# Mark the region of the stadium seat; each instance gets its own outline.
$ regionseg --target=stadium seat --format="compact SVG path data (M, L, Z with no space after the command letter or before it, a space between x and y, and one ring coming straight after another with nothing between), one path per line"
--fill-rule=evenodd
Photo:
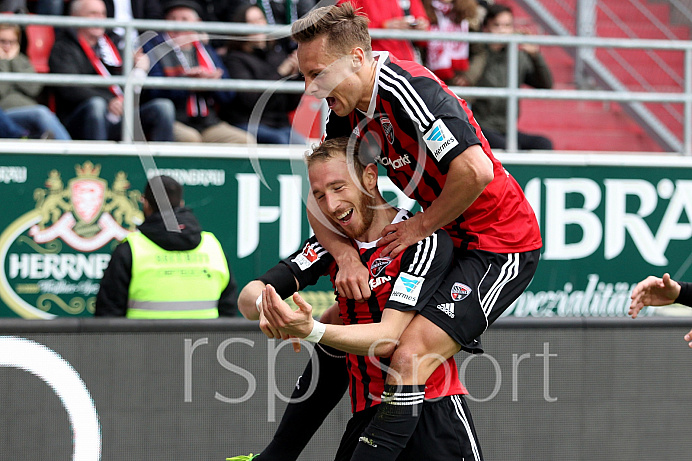
M322 136L322 115L320 111L321 101L309 95L303 95L299 106L293 111L289 113L289 120L291 121L293 129L307 138L312 139L320 139Z
M38 73L49 73L48 61L55 39L55 35L53 26L41 25L27 25L25 31L27 42L27 48L26 53L35 69Z

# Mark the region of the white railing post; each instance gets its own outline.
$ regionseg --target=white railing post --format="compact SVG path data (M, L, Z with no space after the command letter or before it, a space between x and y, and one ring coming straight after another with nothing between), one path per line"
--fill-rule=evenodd
M132 79L128 78L123 89L124 94L122 124L121 123L122 142L127 143L132 143L134 139L133 133L134 123L134 87ZM135 31L130 23L125 28L125 32L123 40L125 44L122 57L123 61L122 69L123 69L122 75L128 77L133 68L134 62L134 57L133 42L132 38Z
M595 34L596 4L597 0L577 0L576 23L576 31L578 37L593 37ZM584 61L592 57L594 53L594 49L590 47L579 46L576 51L574 74L574 80L576 85L580 88L588 88L588 83L586 79L585 65Z
M683 140L684 148L682 154L686 156L692 156L692 49L689 48L685 50L684 69L684 90L685 98L683 124Z
M518 49L519 45L516 41L508 44L508 71L509 69L508 82L509 96L507 102L507 117L506 140L506 150L510 152L516 152L518 149L517 130L518 112L518 98L517 91L519 86L518 77Z

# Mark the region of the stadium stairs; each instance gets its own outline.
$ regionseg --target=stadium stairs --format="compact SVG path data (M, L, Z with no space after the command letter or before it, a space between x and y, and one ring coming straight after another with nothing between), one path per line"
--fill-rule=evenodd
M668 150L658 142L619 103L591 101L546 101L525 99L521 101L518 126L521 131L544 134L552 139L556 150L628 151L633 152L662 152ZM674 51L597 49L595 54L600 63L630 91L682 92L683 84L684 53ZM668 4L648 2L644 0L598 0L596 11L596 33L597 37L685 40L690 38L690 27L672 24ZM556 89L577 89L574 74L575 60L564 48L543 46L541 50L553 73ZM678 140L682 140L683 132L682 124L683 104L648 103L644 105ZM575 34L576 0L541 0L540 4L571 34ZM513 8L517 27L526 27L536 33L551 33L540 29L530 8L522 0L511 0L504 2Z

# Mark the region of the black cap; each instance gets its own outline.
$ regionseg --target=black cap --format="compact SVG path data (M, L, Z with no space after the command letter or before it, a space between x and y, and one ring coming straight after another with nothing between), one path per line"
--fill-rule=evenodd
M183 195L183 190L181 185L174 179L168 176L163 175L150 178L145 187L143 195L151 207L154 212L159 210L158 202L155 197L154 189L165 192L172 207L176 208L181 206Z
M203 13L201 5L197 2L193 0L170 0L163 3L163 9L164 17L171 10L177 8L188 8L194 10L198 15L201 19L203 17Z

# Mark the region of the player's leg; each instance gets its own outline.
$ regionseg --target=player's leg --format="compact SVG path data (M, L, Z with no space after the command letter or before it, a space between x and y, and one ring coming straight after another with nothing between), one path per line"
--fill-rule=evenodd
M419 461L423 459L427 461L448 461L453 460L482 461L482 454L471 415L463 395L454 395L431 401L426 400L421 417L415 431L405 449L397 459L397 461Z
M278 428L270 444L252 461L295 461L329 413L339 403L348 386L348 375L343 353L328 346L317 345L315 349L319 365L318 381L314 392L304 401L297 403L290 403L285 410ZM310 360L305 370L299 379L291 396L292 400L302 397L309 388L312 377L312 360Z
M370 422L377 410L377 406L374 406L355 413L349 421L343 435L335 457L333 461L348 461L350 460L357 445L360 436Z
M478 337L513 303L529 284L535 272L539 256L539 250L525 253L501 254L482 251L465 251L455 255L454 266L430 301L405 331L394 354L387 384L394 383L390 378L400 375L405 386L386 387L382 403L375 417L364 433L352 459L362 461L377 460L395 460L415 429L423 402L425 382L435 368L435 353L446 359L461 349L473 353L482 351ZM440 328L431 328L431 323Z
M502 254L476 250L459 252L455 259L454 266L421 314L442 329L460 345L462 350L472 353L481 353L480 336L525 290L533 278L540 256L540 250L521 253Z
M416 315L400 338L399 343L392 357L381 403L375 416L364 432L352 458L359 461L378 460L396 460L399 453L403 450L416 427L424 405L425 383L435 369L460 350L460 346L443 330L422 315Z

